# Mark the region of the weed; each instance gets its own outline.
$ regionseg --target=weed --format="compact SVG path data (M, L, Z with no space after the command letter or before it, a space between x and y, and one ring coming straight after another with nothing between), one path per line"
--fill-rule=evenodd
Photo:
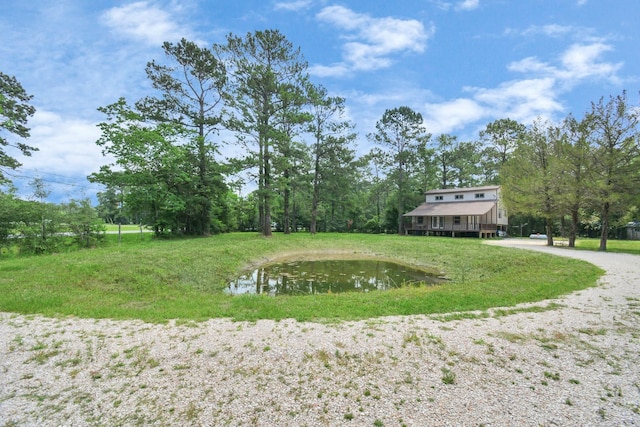
M551 379L555 381L559 381L560 379L560 374L558 373L551 373L547 371L546 371L543 373L545 378L547 378Z
M456 375L455 372L454 372L449 369L445 367L444 366L441 370L443 374L441 378L441 379L444 385L445 384L450 385L455 384L456 379Z
M344 419L350 421L354 419L354 417L353 413L348 412L350 413L345 413L344 415Z

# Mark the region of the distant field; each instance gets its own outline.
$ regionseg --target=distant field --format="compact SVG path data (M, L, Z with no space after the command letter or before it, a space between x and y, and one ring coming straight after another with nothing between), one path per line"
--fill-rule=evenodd
M607 240L607 252L626 253L640 255L640 241L636 240ZM576 248L588 250L598 250L600 242L599 239L578 239L576 243Z
M44 256L0 258L0 311L95 318L137 318L152 322L162 322L172 319L202 320L219 316L243 320L295 318L299 320L328 321L414 314L442 314L511 306L519 303L541 301L595 285L602 271L594 266L577 260L540 253L483 245L479 239L469 239L351 234L296 234L288 236L277 234L267 239L253 233L233 233L205 238L174 240L157 240L150 234L123 234L120 245L116 235L108 235L106 247ZM432 287L402 288L381 292L272 297L259 295L229 296L223 292L229 279L235 277L243 268L286 256L327 252L351 257L366 256L384 257L420 267L436 268L449 279L448 284Z
M121 225L121 231L140 231L140 226L135 224L129 224L125 225ZM118 232L118 225L116 224L105 224L105 228L107 232L111 233L114 232ZM149 231L145 228L143 228L143 231Z

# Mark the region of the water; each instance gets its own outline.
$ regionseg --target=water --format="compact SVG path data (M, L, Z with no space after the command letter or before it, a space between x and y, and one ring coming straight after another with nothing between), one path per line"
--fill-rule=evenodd
M402 286L411 286L430 285L443 282L436 274L388 261L372 260L317 260L315 261L298 261L273 264L261 267L242 275L229 283L226 292L230 294L307 295L325 293L354 292L364 292L384 290Z

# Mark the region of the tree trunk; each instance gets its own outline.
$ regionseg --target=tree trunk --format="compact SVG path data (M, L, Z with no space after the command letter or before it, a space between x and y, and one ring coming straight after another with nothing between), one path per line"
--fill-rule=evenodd
M290 215L290 196L289 179L290 175L288 167L284 172L285 183L285 187L283 197L283 207L284 213L283 211L284 221L284 234L291 234L290 224L291 226Z
M605 202L603 208L601 222L602 220L601 229L600 244L598 250L603 252L607 250L607 243L609 227L609 214L610 206L609 202Z
M263 235L266 237L272 237L271 220L271 215L270 204L271 200L270 177L270 157L267 144L265 144L264 151L264 193L263 197L264 203L264 214Z
M317 220L317 213L319 201L319 159L318 154L316 154L314 175L313 184L313 191L312 206L310 228L310 234L316 234Z
M552 235L553 227L552 221L549 217L548 219L547 217L545 226L547 238L547 246L553 246L553 233Z
M574 249L576 241L578 225L579 221L579 213L577 208L573 208L571 214L571 221L569 234L568 239L568 246Z

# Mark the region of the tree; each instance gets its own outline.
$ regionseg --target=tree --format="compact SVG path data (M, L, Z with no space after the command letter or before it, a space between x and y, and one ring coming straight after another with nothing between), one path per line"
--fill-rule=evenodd
M526 131L526 126L508 118L496 120L488 124L484 130L480 132L480 137L487 144L483 156L485 160L485 172L489 181L497 181L501 166L505 164L512 152L516 149L518 142Z
M385 111L381 120L376 123L376 133L368 135L369 139L386 148L391 156L389 166L398 192L397 201L397 226L398 234L402 234L404 229L402 216L405 208L407 175L408 170L413 166L419 146L430 138L423 125L422 115L408 107L405 106Z
M451 154L453 167L452 175L456 182L457 187L470 187L478 185L479 165L481 153L480 152L478 143L474 142L459 142L454 147Z
M75 242L79 247L86 248L90 247L96 244L104 238L104 233L105 229L104 222L97 214L96 210L92 207L89 199L83 199L81 200L71 200L71 202L63 206L65 217L65 221Z
M537 120L527 131L510 158L502 165L500 179L502 184L505 203L510 212L528 214L545 218L545 230L547 237L547 245L553 246L553 220L561 215L558 200L558 196L560 192L559 182L557 178L561 174L560 164L557 160L557 149L561 133L560 129L556 126Z
M210 49L199 47L196 43L183 39L175 44L166 42L162 45L166 55L176 66L165 66L152 61L147 64L146 72L155 89L160 90L161 98L147 97L138 102L136 106L147 118L162 123L170 122L197 132L193 154L198 179L195 193L192 200L194 209L193 234L210 235L213 204L223 203L226 190L220 183L222 182L220 168L214 160L213 154L218 147L210 141L211 135L219 131L222 121L221 109L222 105L222 95L227 79L224 63Z
M102 166L99 172L93 174L89 177L91 181L122 189L124 193L123 199L126 210L138 218L141 224L152 227L158 236L166 233L179 234L197 234L199 221L201 214L199 199L201 195L199 186L200 182L193 154L200 142L199 136L192 131L172 122L166 123L150 123L144 115L128 106L122 97L118 102L98 109L107 115L107 121L99 124L102 134L97 144L103 148L103 154L109 154L115 158L115 164Z
M436 174L439 178L439 187L442 189L448 189L454 178L454 157L455 159L454 151L457 144L457 138L458 137L446 134L440 134L437 139L437 145L435 149L435 162L437 166L437 172Z
M243 38L232 35L227 36L227 45L218 47L225 56L231 79L226 101L233 116L229 121L229 127L236 132L238 141L247 148L247 163L258 170L258 201L261 232L266 236L271 236L271 209L273 193L272 158L274 149L282 140L283 133L278 131L279 115L290 106L290 100L301 95L307 78L307 65L298 49L294 49L292 44L277 30L267 30L249 33Z
M104 222L111 224L126 224L130 221L122 215L123 192L122 189L112 185L107 185L105 191L97 193L98 206L96 208L98 216L103 219Z
M308 131L313 135L312 160L313 185L310 230L311 234L315 234L317 230L318 207L321 200L321 188L324 181L328 181L330 172L340 165L350 164L354 156L353 151L348 148L348 144L354 140L353 125L344 119L345 109L345 99L340 97L329 97L326 89L322 87L311 87L309 91L309 97L312 110L312 119L309 124Z
M601 224L601 230L599 250L606 251L607 240L613 214L622 214L632 199L640 190L640 175L638 171L638 165L640 161L640 132L638 125L640 118L640 109L629 106L625 92L606 101L602 98L596 103L592 103L591 110L585 117L592 127L590 140L593 148L592 169L594 173L594 178L589 186L589 192L593 197L594 205L599 213Z
M556 177L561 188L558 195L561 206L561 210L570 216L570 223L568 235L568 247L575 247L580 219L580 212L586 205L588 194L587 190L588 184L593 178L590 166L592 151L589 141L592 126L588 120L576 120L573 116L569 115L562 124L562 133L559 143L558 160L560 164L559 168L562 172Z
M3 130L20 138L28 138L30 135L30 130L27 126L28 118L32 116L35 112L35 108L28 103L34 97L27 94L22 86L15 77L0 72L0 183L8 181L3 168L15 169L22 165L4 148L7 147L18 150L25 156L30 156L33 151L39 150L22 142L12 142L3 135Z

